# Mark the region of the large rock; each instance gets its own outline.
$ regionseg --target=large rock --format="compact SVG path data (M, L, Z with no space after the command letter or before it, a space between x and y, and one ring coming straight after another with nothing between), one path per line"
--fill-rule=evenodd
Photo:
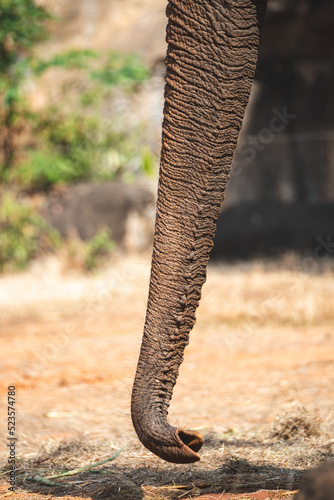
M120 246L129 250L143 250L151 243L153 232L153 225L155 204L154 195L147 187L131 184L106 182L94 184L90 183L83 183L56 190L50 193L46 206L42 210L43 215L64 237L77 236L83 240L91 239L99 230L106 227L110 229L112 239Z

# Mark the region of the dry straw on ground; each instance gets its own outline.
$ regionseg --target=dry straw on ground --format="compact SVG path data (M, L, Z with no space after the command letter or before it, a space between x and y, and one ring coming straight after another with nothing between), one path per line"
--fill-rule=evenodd
M18 382L18 449L17 476L19 489L15 496L16 500L82 499L171 499L195 497L205 493L232 493L240 495L261 490L290 492L296 489L301 478L309 468L334 458L332 410L334 376L332 351L333 341L334 279L331 270L311 274L303 271L301 262L292 270L280 264L256 263L232 266L218 265L210 267L200 306L170 410L171 423L199 429L205 436L200 463L181 466L164 463L143 448L133 433L129 411L131 387L138 354L145 311L150 262L149 256L114 263L101 274L88 276L69 271L64 275L55 261L35 265L29 272L0 278L1 352L4 366L0 375L1 405L5 406L8 380ZM35 483L29 477L50 477L107 459L126 444L126 449L113 461L75 475L53 479L57 486ZM1 451L0 494L8 494L6 479L8 475L7 452L4 446ZM5 419L0 422L0 433L6 434Z
M280 416L276 417L273 426L271 437L291 443L298 440L302 440L305 438L319 437L321 434L321 428L322 420L318 412L312 412L302 407L296 407Z

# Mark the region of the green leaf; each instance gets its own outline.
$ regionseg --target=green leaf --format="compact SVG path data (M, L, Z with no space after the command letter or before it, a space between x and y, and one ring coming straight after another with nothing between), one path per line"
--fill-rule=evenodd
M11 193L5 191L2 196L0 206L0 271L24 269L33 258L42 250L57 248L60 244L60 238L56 230L50 227L44 219L38 214L30 206L23 203L19 203Z
M106 62L102 68L97 70L93 70L91 73L92 78L96 79L107 85L111 86L120 85L129 86L143 82L149 78L149 70L142 62L140 58L137 54L122 54L114 52L110 52Z
M94 51L86 49L82 50L69 50L69 51L57 54L54 57L47 61L34 61L32 68L36 75L40 75L46 70L53 67L57 67L67 69L88 69L89 63L92 59L98 59L98 54Z

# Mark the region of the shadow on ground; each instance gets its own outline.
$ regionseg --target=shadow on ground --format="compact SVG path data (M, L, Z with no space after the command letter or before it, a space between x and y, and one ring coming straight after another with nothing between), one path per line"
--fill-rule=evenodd
M283 468L268 464L258 465L244 459L226 459L221 466L213 470L195 469L191 466L178 469L173 466L160 468L154 467L127 467L114 465L97 470L83 473L79 476L67 477L56 486L44 485L25 480L18 483L20 490L16 498L50 498L69 498L73 499L89 498L93 500L114 499L130 500L151 499L171 499L195 497L202 494L227 492L237 494L253 492L259 490L267 490L271 491L284 490L290 491L295 489L306 471L290 468ZM35 463L41 469L46 460L37 458Z

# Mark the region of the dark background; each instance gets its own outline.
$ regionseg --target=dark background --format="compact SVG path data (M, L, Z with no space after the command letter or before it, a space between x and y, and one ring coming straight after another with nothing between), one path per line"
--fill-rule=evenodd
M334 3L330 0L312 0L276 1L269 2L263 38L253 90L235 158L226 200L218 226L213 257L250 257L258 255L274 255L290 249L305 253L313 253L320 238L325 239L334 235L334 98ZM277 119L274 124L280 131L271 128L271 121L278 111L283 114L284 108L290 117L284 126Z

